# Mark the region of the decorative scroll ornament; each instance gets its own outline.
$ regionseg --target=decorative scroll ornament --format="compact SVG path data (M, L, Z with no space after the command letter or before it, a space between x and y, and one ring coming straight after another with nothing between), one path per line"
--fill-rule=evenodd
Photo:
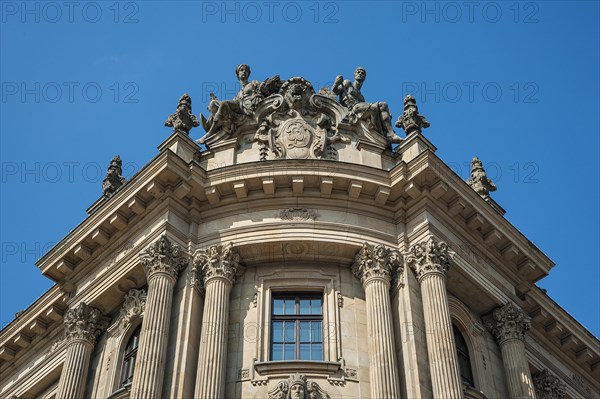
M471 177L465 182L483 198L486 199L490 197L489 193L497 190L495 185L492 180L488 178L484 169L481 160L477 157L472 158L471 171Z
M173 132L180 132L188 135L191 129L200 125L195 115L192 114L192 102L191 97L187 94L183 94L179 100L177 108L174 114L170 115L163 125L169 127L173 127Z
M446 275L450 267L450 262L454 254L449 249L448 245L442 241L437 242L432 235L428 239L412 246L409 251L405 253L405 262L415 273L418 280L421 281L422 278L431 273L438 273Z
M337 150L331 145L337 142L350 143L349 139L339 135L337 127L347 112L332 98L315 93L311 83L300 77L293 77L285 82L281 87L278 94L269 97L262 102L256 111L256 117L260 124L253 140L258 142L260 147L260 159L265 161L271 152L276 159L337 159Z
M352 266L352 271L357 278L364 284L371 278L382 278L389 282L392 274L399 268L401 268L400 255L398 251L390 249L381 244L377 245L371 245L365 242L362 247L355 256L355 262Z
M200 269L203 273L205 285L209 278L218 277L223 277L230 281L233 286L235 283L235 279L245 270L240 264L240 255L234 247L232 242L226 245L215 245L203 250L197 250L194 256L193 264Z
M511 301L506 304L494 310L493 315L493 320L486 325L499 344L509 339L515 339L524 340L526 332L530 329L530 320L523 310L514 305Z
M318 215L314 210L305 208L291 208L287 209L281 210L279 215L282 220L297 221L311 221L315 220Z
M70 309L66 312L64 320L65 332L65 336L68 341L79 339L85 340L95 345L96 340L107 327L108 327L109 319L105 316L96 308L89 306L86 303L82 302L75 307Z
M176 279L181 271L188 265L189 259L189 255L177 245L172 243L164 234L155 242L148 247L145 251L140 254L140 259L146 273L149 278L156 273L165 273Z
M144 290L131 289L126 295L119 314L119 325L122 331L123 330L138 318L142 317L144 313L147 295L146 291Z
M418 109L415 98L411 95L407 95L404 100L404 110L403 114L399 117L396 123L396 127L402 128L405 132L407 136L413 133L421 134L422 128L426 128L430 127L430 123L426 120L425 116L419 114Z
M122 175L122 161L119 155L116 155L111 161L107 171L107 174L105 178L102 183L103 192L105 197L110 197L125 183L126 179Z
M307 380L307 376L297 373L292 375L286 380L280 381L276 387L268 393L268 399L330 399L330 397L315 381Z
M566 386L564 382L546 369L533 376L533 383L537 399L563 399L566 395Z

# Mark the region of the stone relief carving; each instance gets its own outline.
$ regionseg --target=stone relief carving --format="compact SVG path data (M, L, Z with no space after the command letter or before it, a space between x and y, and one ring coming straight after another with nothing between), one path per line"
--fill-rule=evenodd
M561 399L565 397L566 393L566 386L564 382L549 371L549 370L545 369L533 376L533 383L537 399Z
M173 127L173 132L180 132L185 134L189 134L189 130L200 125L195 115L192 114L192 102L191 97L187 94L183 94L180 98L175 113L170 115L165 122L164 125L168 127Z
M344 110L331 98L315 94L313 87L309 82L300 77L293 77L282 84L279 94L270 97L263 102L257 110L257 120L261 121L253 140L259 142L260 148L261 160L266 160L270 152L278 159L333 159L336 155L335 150L331 145L337 142L349 143L349 139L339 135L337 127L343 118Z
M280 210L279 216L282 220L295 221L314 221L318 215L314 210L305 208L291 208L287 209Z
M578 386L587 394L590 395L592 394L592 390L591 388L580 375L573 373L571 377L572 379L576 384Z
M381 244L375 245L371 245L365 242L362 247L357 253L355 257L355 262L352 266L352 271L355 276L360 279L363 284L369 279L373 277L383 278L390 282L391 276L397 269L402 267L400 260L400 255L398 251L388 248Z
M386 102L367 103L361 91L362 86L366 78L366 70L362 67L357 67L354 73L354 82L344 79L342 75L338 75L335 80L332 87L331 91L339 96L339 102L349 110L348 117L348 121L352 124L356 123L360 120L365 120L369 122L371 127L385 137L390 143L398 143L403 140L394 133L392 126L392 117Z
M106 176L102 183L103 192L105 197L109 198L125 183L126 179L122 175L122 161L119 155L115 155L117 156L113 157L108 168Z
M306 376L297 373L292 375L286 380L280 381L276 387L268 393L268 399L330 399L330 396L314 381L308 380Z
M454 254L450 251L448 245L442 241L437 241L432 235L426 240L414 245L404 254L406 265L414 271L418 280L419 280L429 273L441 273L445 275L449 270L451 260Z
M487 327L498 342L499 343L509 339L515 339L524 340L527 332L530 328L530 320L523 310L519 308L511 302L505 303L505 305L494 310L493 315L493 319L487 323Z
M90 306L83 302L82 302L75 307L68 309L64 317L65 335L66 339L70 341L78 339L85 340L95 345L96 340L108 326L109 319L101 313L101 311L94 307Z
M125 296L124 301L119 313L118 320L120 330L123 331L137 319L143 317L146 302L147 294L145 290L131 289Z
M189 255L179 246L170 242L165 234L140 254L140 260L148 277L156 273L165 273L176 279L181 271L188 265L189 259Z
M495 185L492 180L488 178L480 160L478 157L473 157L471 165L471 175L466 182L474 190L483 198L486 199L490 197L489 193L497 190Z
M236 278L240 276L245 269L240 264L240 256L237 250L233 247L233 242L225 245L214 245L206 249L195 251L193 262L202 273L205 283L209 278L216 277L223 277L227 279L234 285Z
M405 132L407 136L412 133L416 133L421 134L422 128L426 128L430 127L430 123L426 119L424 116L419 114L418 109L415 98L411 95L407 95L404 100L404 110L403 114L399 117L396 123L396 127L402 128Z

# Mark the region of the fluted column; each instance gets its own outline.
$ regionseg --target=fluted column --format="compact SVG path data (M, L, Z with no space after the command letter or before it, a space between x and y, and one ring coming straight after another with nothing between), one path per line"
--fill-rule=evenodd
M148 279L148 291L146 301L144 318L142 324L139 347L135 367L130 398L135 399L160 399L162 395L163 378L166 360L171 308L172 304L174 287L180 271L186 267L189 257L178 245L172 244L166 236L162 236L157 242L154 243L139 256Z
M533 383L526 357L525 344L524 345L525 336L530 327L530 321L526 314L519 308L510 302L493 311L493 319L488 325L488 327L498 343L502 354L504 368L506 376L509 393L511 399L530 399L535 398Z
M400 398L400 388L394 338L390 298L389 292L391 275L400 265L398 252L389 249L381 245L374 246L365 243L355 258L355 262L352 267L352 271L361 281L365 291L367 315L367 322L370 368L369 366L371 394L372 398Z
M215 399L224 397L226 371L227 343L227 332L229 320L229 295L237 277L244 269L239 263L240 258L232 243L225 246L221 245L212 246L206 250L198 250L194 257L194 263L202 272L204 278L205 296L201 335L200 350L196 381L195 398Z
M443 242L437 242L432 236L428 239L411 247L405 258L406 262L415 273L420 285L423 305L425 329L433 393L435 399L457 399L463 397L463 392L448 302L446 286L446 276L450 266L450 256L447 244Z
M79 399L83 397L92 352L97 338L104 331L108 325L108 319L97 309L82 302L75 307L68 310L64 320L67 343L66 357L61 374L58 389L57 398L62 399Z

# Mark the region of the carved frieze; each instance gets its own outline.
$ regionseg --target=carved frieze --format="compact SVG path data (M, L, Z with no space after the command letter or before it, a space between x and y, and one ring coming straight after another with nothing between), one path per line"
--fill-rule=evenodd
M314 221L318 215L314 210L305 208L291 208L287 209L280 210L279 216L282 220L295 221Z
M549 371L549 370L545 369L532 377L535 391L537 399L561 399L565 397L566 393L566 386L564 382Z
M68 309L64 317L65 335L67 341L79 339L85 340L95 345L96 340L108 326L109 319L101 313L101 311L94 307L90 306L83 302L82 302L75 307Z
M448 272L453 254L446 243L442 241L437 241L432 235L426 240L414 245L404 254L406 265L414 271L418 280L421 281L422 278L432 273L437 273L445 275Z
M494 310L491 321L486 324L488 328L499 344L509 339L515 339L524 340L527 332L530 328L530 320L523 310L519 308L511 302L508 302L507 304Z
M202 273L205 283L211 278L216 277L223 277L230 281L232 285L235 284L235 279L245 270L240 264L240 256L237 250L233 247L233 242L225 245L215 245L208 248L196 251L193 261L195 265Z
M140 255L140 259L146 273L149 278L158 273L165 273L176 279L181 271L188 265L189 260L189 256L182 248L177 245L172 243L164 234L160 239L153 243L144 251Z
M362 247L357 253L355 257L355 262L352 267L352 271L356 277L360 279L363 284L372 278L383 278L389 282L393 273L402 266L400 260L400 255L398 251L388 248L381 244L375 245L371 245L365 242Z
M268 393L268 399L330 399L330 396L314 381L310 380L304 375L296 373L292 375L286 380L280 381L276 387Z

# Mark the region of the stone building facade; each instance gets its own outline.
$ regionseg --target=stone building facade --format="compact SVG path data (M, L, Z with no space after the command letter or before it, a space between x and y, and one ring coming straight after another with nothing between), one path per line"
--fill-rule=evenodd
M174 128L152 161L127 182L120 175L121 158L113 159L103 186L105 195L88 209L89 216L37 263L43 274L57 283L0 333L0 398L41 399L92 398L373 398L600 398L600 346L597 340L534 284L551 270L553 263L502 216L505 211L488 196L494 188L478 159L473 159L473 176L465 183L436 155L436 148L421 132L429 125L410 96L396 125L407 133L403 140L393 132L387 103L366 103L360 92L366 73L357 68L354 82L338 77L332 88L316 92L305 78L249 80L250 68L241 64L236 71L243 88L233 101L210 100L210 116L199 121L191 112L191 99L186 94L165 124ZM190 138L190 129L201 124L207 132L199 145Z

